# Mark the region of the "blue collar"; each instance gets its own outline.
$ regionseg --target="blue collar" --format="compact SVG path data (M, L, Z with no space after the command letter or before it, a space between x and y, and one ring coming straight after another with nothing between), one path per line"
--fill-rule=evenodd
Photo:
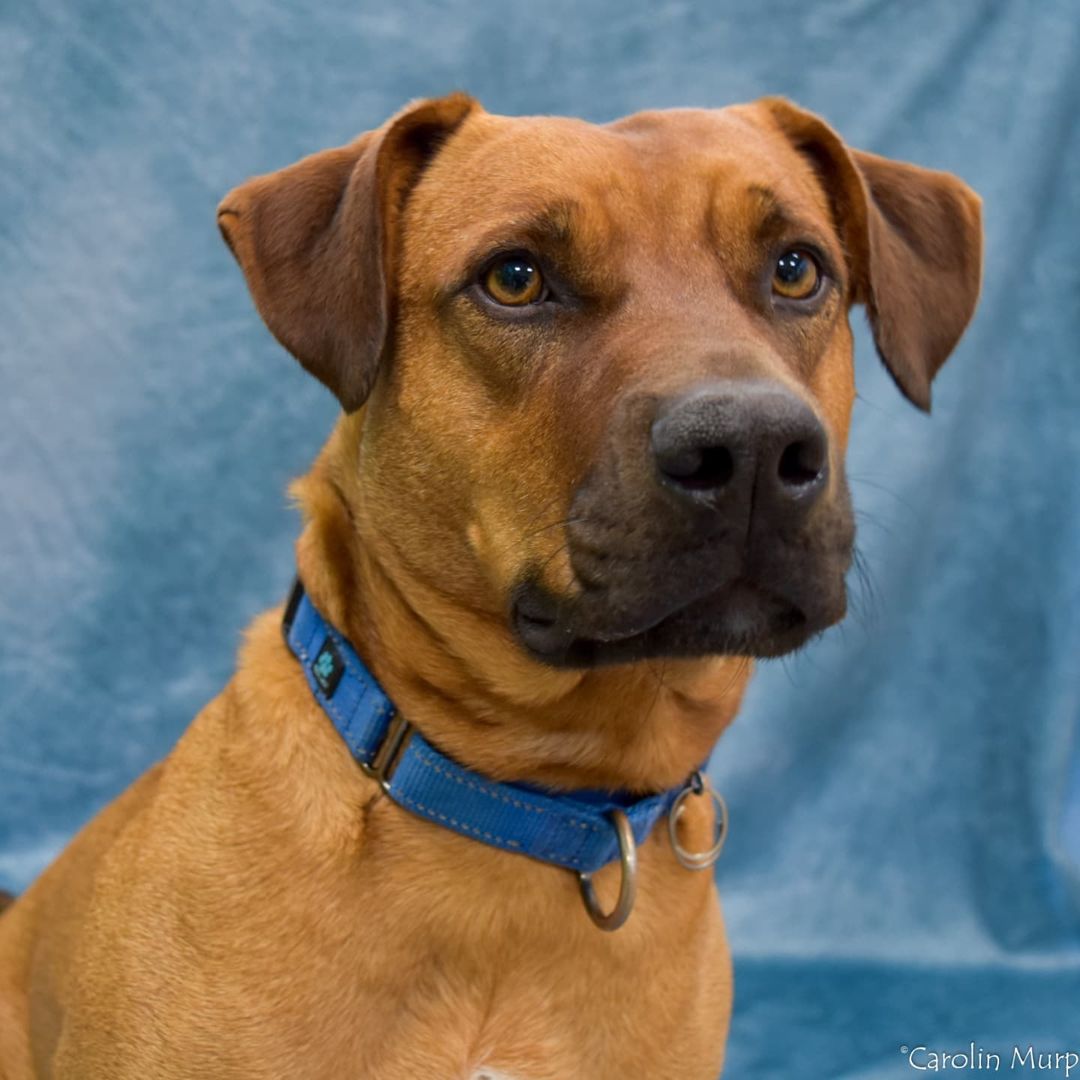
M619 857L626 846L613 826L613 817L626 816L635 843L642 843L687 788L681 787L638 799L623 793L598 790L552 791L520 783L498 783L462 766L436 749L397 712L394 706L345 638L320 615L297 580L285 611L283 628L287 645L300 662L311 690L363 770L378 780L392 800L414 814L474 840L588 875Z

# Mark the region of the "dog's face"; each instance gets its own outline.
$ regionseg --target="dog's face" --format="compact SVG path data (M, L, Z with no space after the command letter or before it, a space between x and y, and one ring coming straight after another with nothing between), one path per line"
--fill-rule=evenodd
M854 393L849 308L865 302L882 356L904 393L926 407L930 382L969 320L979 290L980 240L978 200L956 179L848 150L822 122L778 99L724 110L645 113L602 127L570 119L496 117L455 96L414 106L379 131L239 188L222 203L221 223L271 330L343 401L349 478L357 482L355 528L388 560L453 601L501 620L528 654L550 665L581 667L653 656L778 655L842 617L854 529L842 461Z

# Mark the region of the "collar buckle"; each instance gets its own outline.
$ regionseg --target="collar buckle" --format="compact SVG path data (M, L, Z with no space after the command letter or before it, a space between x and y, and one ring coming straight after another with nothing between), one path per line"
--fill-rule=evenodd
M403 755L405 749L415 729L413 725L395 710L390 719L385 735L368 762L360 761L360 767L365 774L379 783L383 790L389 793L393 775Z

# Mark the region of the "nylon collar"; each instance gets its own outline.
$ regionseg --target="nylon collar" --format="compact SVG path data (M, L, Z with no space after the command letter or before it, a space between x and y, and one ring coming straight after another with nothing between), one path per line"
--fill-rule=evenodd
M680 787L638 799L625 793L591 789L560 792L521 783L499 783L463 766L436 749L402 717L347 640L316 611L297 578L282 621L286 643L300 663L311 691L364 771L378 779L392 800L413 814L483 843L588 875L621 856L618 837L612 823L614 810L626 815L636 843L641 844L686 788Z

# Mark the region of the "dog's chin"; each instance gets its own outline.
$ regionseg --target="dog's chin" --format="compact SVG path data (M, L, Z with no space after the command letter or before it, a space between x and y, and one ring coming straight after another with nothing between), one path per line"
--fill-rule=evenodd
M628 663L654 658L697 658L713 656L772 658L790 653L844 616L846 603L843 585L824 596L810 609L741 578L672 612L656 617L642 616L639 626L628 626L624 617L619 628L591 627L587 630L576 626L572 611L563 612L558 601L536 585L525 585L517 590L512 608L511 625L520 643L530 655L548 665L561 668L585 668Z

